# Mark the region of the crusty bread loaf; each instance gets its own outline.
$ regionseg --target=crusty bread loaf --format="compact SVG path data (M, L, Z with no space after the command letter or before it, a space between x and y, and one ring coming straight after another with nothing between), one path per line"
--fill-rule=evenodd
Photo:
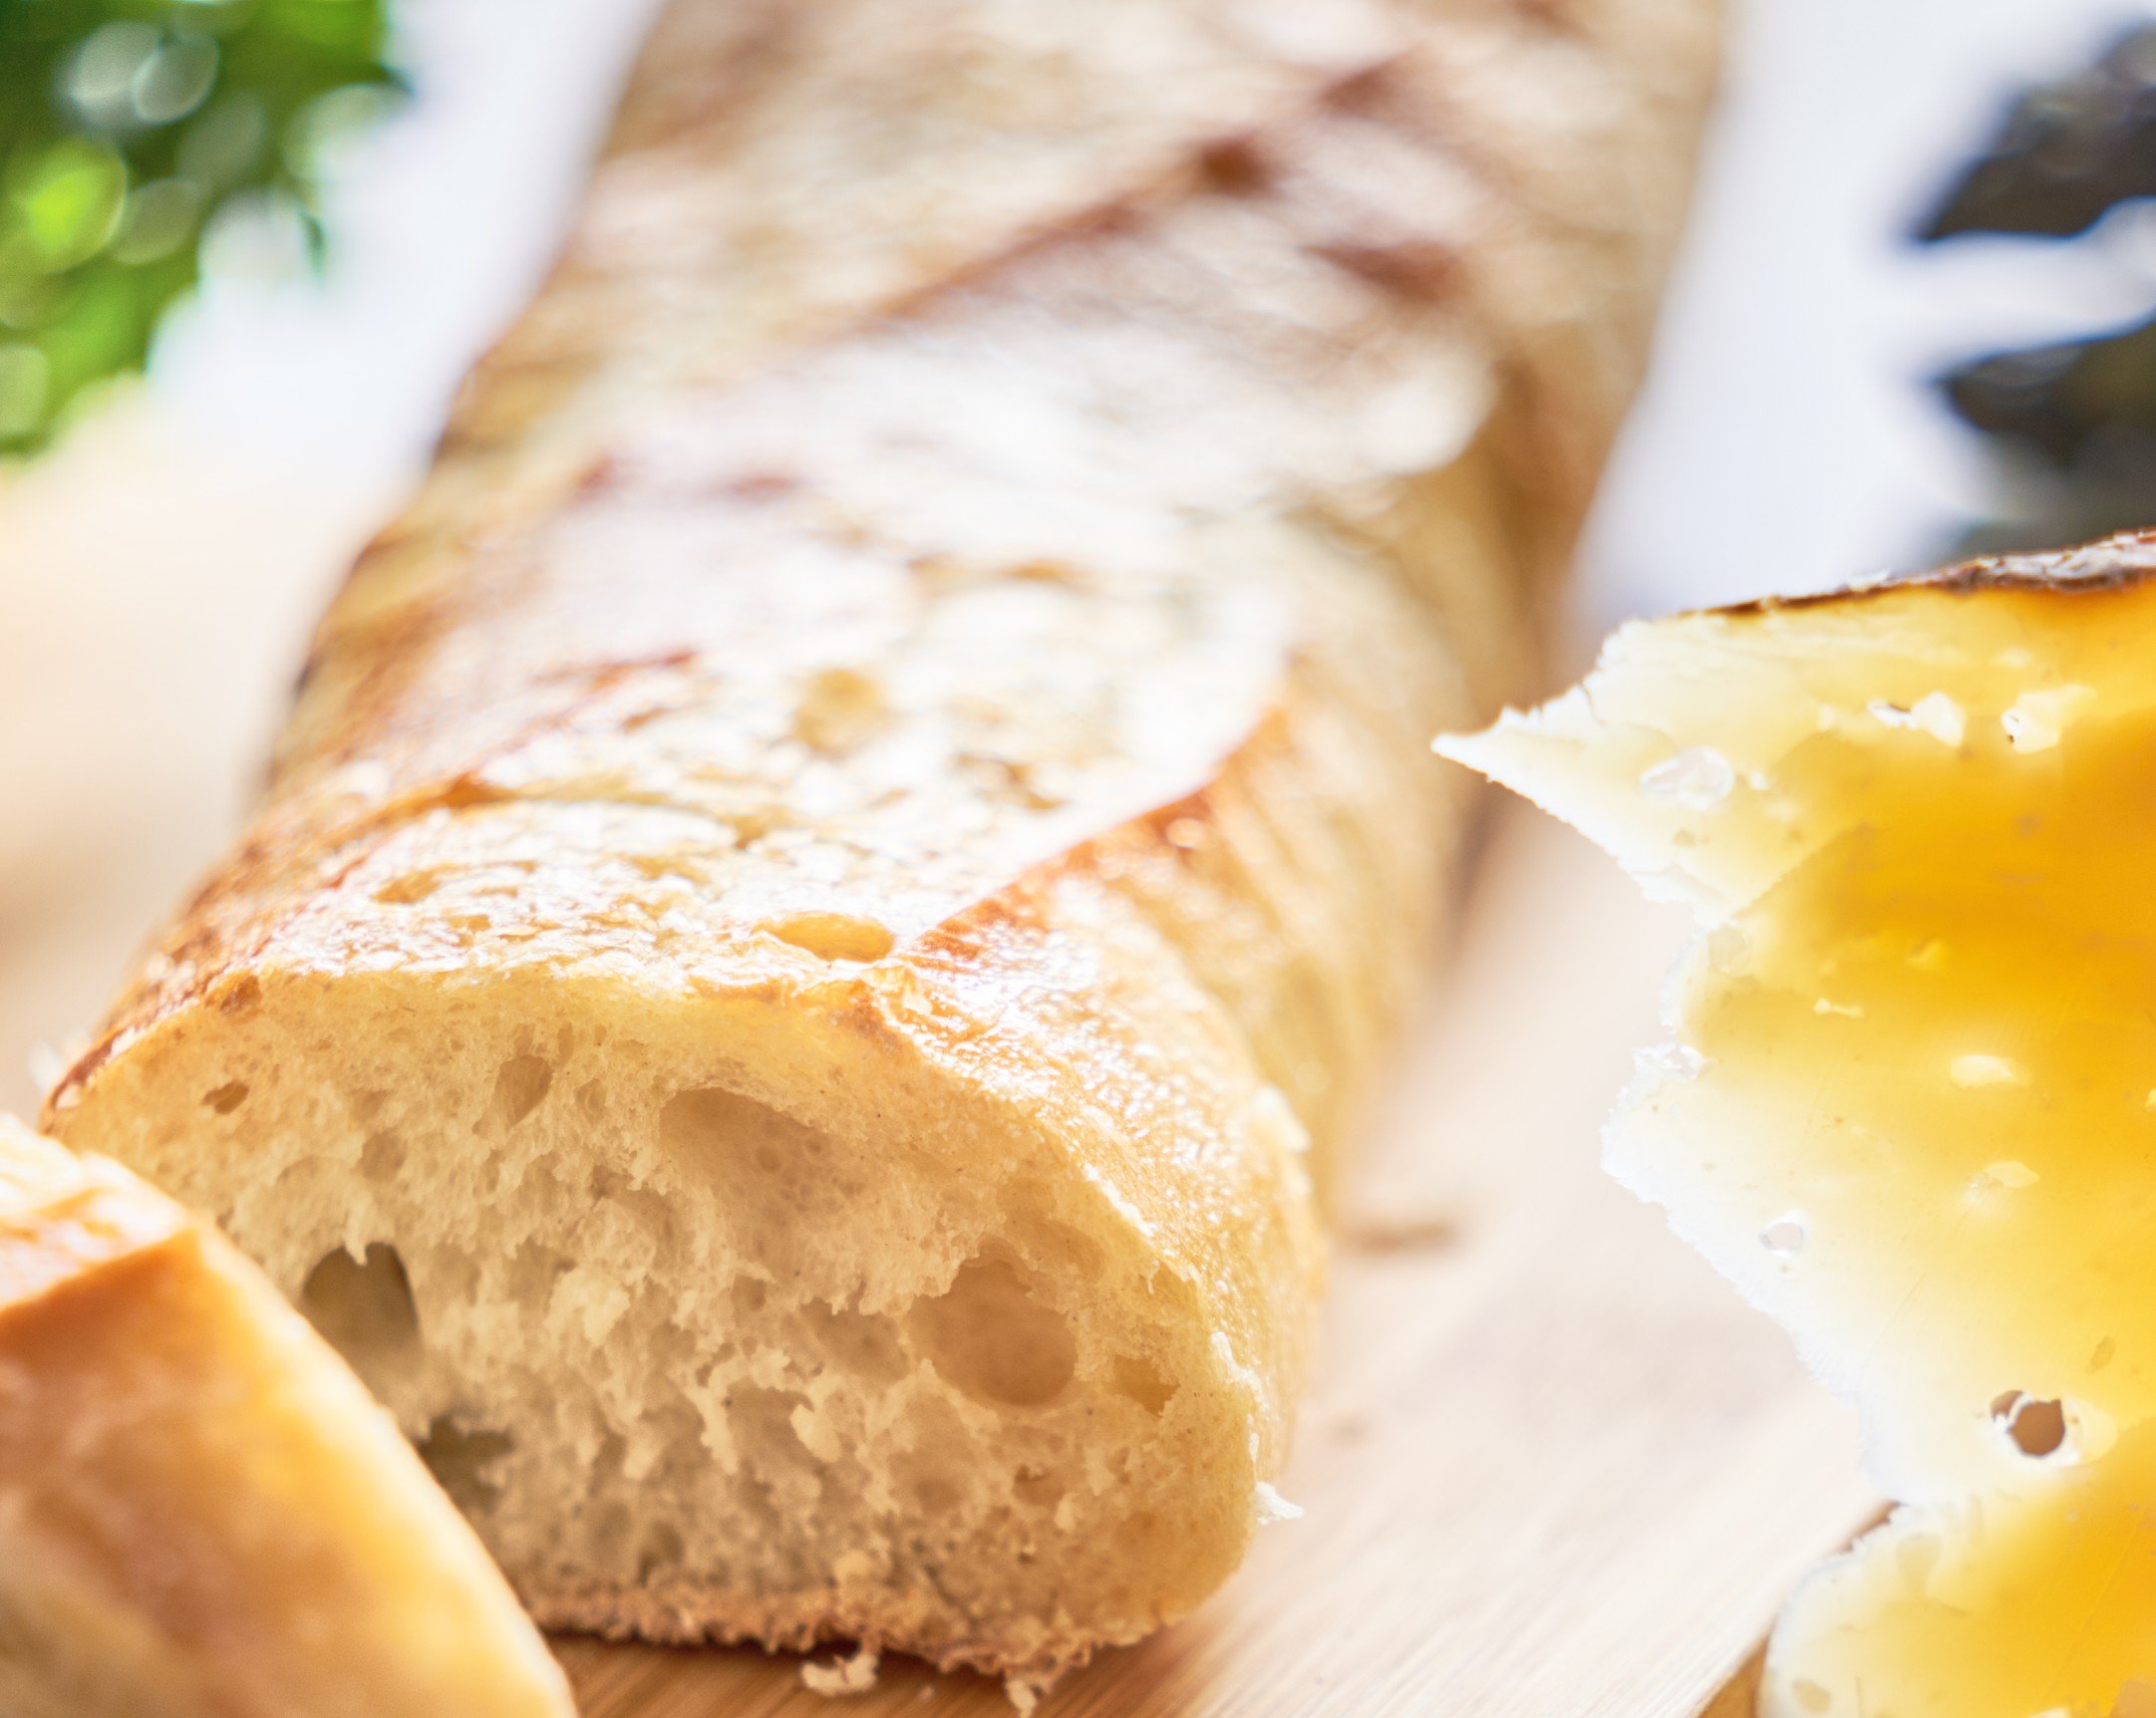
M0 1116L0 1711L17 1718L560 1718L572 1711L563 1677L481 1548L349 1369L224 1240L115 1164L73 1155Z
M1425 743L1530 674L1540 611L1636 375L1712 63L1709 0L1457 1L1447 5L770 3L679 5L660 28L554 283L475 375L429 485L365 559L326 620L257 824L172 930L49 1109L64 1137L144 1167L219 1216L390 1401L545 1620L669 1639L850 1637L1036 1679L1188 1609L1236 1565L1284 1456L1342 1128L1424 963L1461 817Z

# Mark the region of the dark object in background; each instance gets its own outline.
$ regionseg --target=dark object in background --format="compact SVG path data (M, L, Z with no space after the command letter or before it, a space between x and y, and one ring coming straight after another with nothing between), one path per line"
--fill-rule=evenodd
M2088 70L2028 92L2010 111L1999 134L1919 229L1918 236L1928 242L1970 231L2068 237L2084 232L2118 202L2156 194L2156 24L2119 37Z
M2119 454L2135 443L2156 438L2156 319L2120 332L1999 354L1958 368L1941 380L1954 409L1980 431L2012 439L2060 472L2117 464Z
M2156 315L2138 325L2074 340L1994 354L1954 368L1937 380L1955 413L1992 440L2001 455L2004 512L1970 531L1962 546L1969 552L1997 552L2091 538L2156 521ZM2088 70L2032 91L2014 105L1996 137L1915 235L1924 242L1978 232L2069 239L2086 232L2119 203L2156 195L2156 24L2120 36Z
M203 234L220 211L244 199L262 199L298 218L313 254L323 247L315 201L320 143L403 89L384 61L389 0L0 0L0 456L35 451L48 441L75 400L104 380L141 370L162 313L196 283Z
M1991 438L2001 458L2002 512L1969 531L1959 546L1969 554L2000 553L2087 540L2156 522L2156 318L2116 333L1997 354L1954 369L1939 382L1956 414Z

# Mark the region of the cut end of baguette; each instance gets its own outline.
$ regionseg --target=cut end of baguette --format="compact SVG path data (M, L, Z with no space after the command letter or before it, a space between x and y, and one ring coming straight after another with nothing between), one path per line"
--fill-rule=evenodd
M262 975L240 1008L184 1012L84 1090L65 1118L70 1138L116 1149L213 1211L384 1399L545 1623L674 1642L740 1638L801 1649L835 1638L1040 1679L1188 1610L1234 1567L1256 1523L1258 1484L1278 1466L1289 1364L1248 1344L1271 1338L1143 1214L1146 1192L1086 1145L1084 1116L1040 1121L982 1097L965 1058L1003 1065L993 1027L938 1028L936 1000L908 966L800 974L789 950L767 982L672 999L537 972L462 988L404 976ZM1275 1217L1256 1251L1303 1292L1313 1242ZM1301 1176L1294 1153L1252 1124L1247 1150L1270 1154L1261 1182ZM136 1117L193 1115L187 1139L150 1138Z

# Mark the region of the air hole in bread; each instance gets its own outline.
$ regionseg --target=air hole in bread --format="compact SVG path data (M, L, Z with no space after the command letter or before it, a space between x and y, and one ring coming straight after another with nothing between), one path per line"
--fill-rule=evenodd
M759 928L779 940L823 960L863 962L879 961L890 953L896 942L890 930L874 920L836 913L801 913L767 922Z
M1006 1231L1036 1268L1076 1276L1087 1282L1098 1282L1104 1267L1104 1256L1098 1244L1055 1216L1056 1198L1040 1181L1024 1177L1000 1189L997 1200L1006 1218Z
M1140 1355L1120 1354L1114 1357L1111 1369L1111 1385L1116 1392L1144 1408L1147 1413L1159 1415L1175 1391L1175 1385L1166 1379L1150 1361Z
M661 1520L650 1522L645 1526L637 1561L639 1579L648 1578L656 1572L680 1567L685 1558L686 1548L681 1534L671 1523Z
M420 1359L420 1335L416 1303L404 1263L396 1248L375 1242L358 1259L341 1248L327 1255L310 1271L299 1295L299 1308L377 1394L386 1394Z
M621 1565L629 1555L634 1528L630 1512L625 1501L618 1497L583 1503L578 1512L577 1531L587 1537L595 1558L609 1565ZM599 1466L610 1469L619 1463L619 1451L602 1442L599 1457Z
M1013 1487L1015 1497L1028 1506L1050 1514L1063 1499L1067 1491L1064 1482L1054 1474L1036 1467L1022 1466L1014 1472Z
M932 1522L955 1512L967 1495L969 1477L953 1468L946 1454L931 1449L912 1452L899 1458L893 1465L893 1476L900 1496L914 1513Z
M504 1281L507 1291L515 1304L526 1306L544 1304L557 1282L571 1270L572 1262L558 1252L527 1239L519 1244L509 1259Z
M813 1478L820 1465L795 1430L794 1414L807 1406L803 1398L795 1393L744 1384L733 1389L728 1404L729 1425L738 1451L761 1479L779 1485Z
M343 1095L343 1101L357 1124L365 1126L372 1124L389 1105L390 1093L380 1089L363 1089Z
M238 1081L231 1081L220 1085L205 1093L202 1099L202 1104L221 1116L231 1114L244 1103L249 1093L248 1084Z
M590 1182L593 1201L607 1203L628 1216L639 1234L647 1238L661 1258L676 1246L681 1215L674 1204L657 1191L620 1171L602 1166L594 1170Z
M662 1144L695 1165L724 1192L726 1219L746 1234L770 1238L779 1234L812 1235L824 1224L841 1221L858 1187L832 1169L833 1142L822 1133L770 1107L735 1092L716 1087L681 1092L665 1104L659 1118ZM783 1266L774 1255L766 1262Z
M379 1182L389 1180L402 1167L405 1157L405 1147L401 1136L391 1130L382 1130L369 1135L362 1145L360 1163L362 1172L370 1181Z
M892 1319L829 1306L827 1302L810 1300L804 1308L804 1319L828 1363L853 1377L872 1384L892 1384L907 1374L910 1366Z
M1073 1379L1077 1355L1076 1339L1065 1316L1035 1299L1026 1277L1008 1259L982 1254L962 1266L946 1293L920 1301L908 1316L911 1328L942 1376L977 1401L1008 1407L1039 1407L1055 1399Z
M498 1069L487 1115L493 1125L504 1130L514 1126L532 1112L545 1097L553 1079L553 1065L546 1059L537 1055L526 1054L508 1058Z
M702 1088L679 1093L664 1106L659 1117L662 1137L670 1147L720 1161L714 1167L743 1160L768 1173L779 1171L792 1161L818 1156L824 1147L821 1135L765 1104L721 1088Z
M513 1448L512 1440L504 1433L483 1429L463 1429L447 1415L434 1420L416 1448L445 1491L467 1515L488 1508L500 1495L500 1482L494 1470Z

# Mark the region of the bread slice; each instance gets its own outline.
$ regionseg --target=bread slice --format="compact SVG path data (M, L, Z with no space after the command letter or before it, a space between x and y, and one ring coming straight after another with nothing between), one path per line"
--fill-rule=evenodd
M2156 901L2147 884L2156 827L2156 534L2048 556L1980 562L1912 580L1624 628L1579 690L1443 748L1577 823L1653 886L1694 901L1706 927L1672 985L1672 1041L1648 1055L1607 1136L1609 1165L1792 1332L1815 1370L1862 1410L1869 1470L1903 1510L1803 1587L1776 1631L1760 1700L1765 1718L2023 1718L2030 1713L2156 1711L2156 1254L2149 1246L2156 1111L2156 1030L2150 1007Z
M564 1679L484 1552L350 1370L221 1237L113 1163L76 1156L0 1117L0 1709L13 1718L370 1718L389 1713L463 1718L564 1718L572 1710Z
M852 1638L1035 1680L1189 1609L1236 1566L1282 1463L1318 1286L1322 1205L1356 1101L1424 966L1456 853L1463 803L1425 741L1531 672L1543 599L1636 372L1713 54L1707 7L1690 0L1598 0L1564 28L1510 7L874 4L686 7L663 24L554 284L477 376L427 490L369 554L329 615L257 824L164 941L49 1109L64 1137L139 1165L216 1214L390 1402L543 1620L669 1640Z

